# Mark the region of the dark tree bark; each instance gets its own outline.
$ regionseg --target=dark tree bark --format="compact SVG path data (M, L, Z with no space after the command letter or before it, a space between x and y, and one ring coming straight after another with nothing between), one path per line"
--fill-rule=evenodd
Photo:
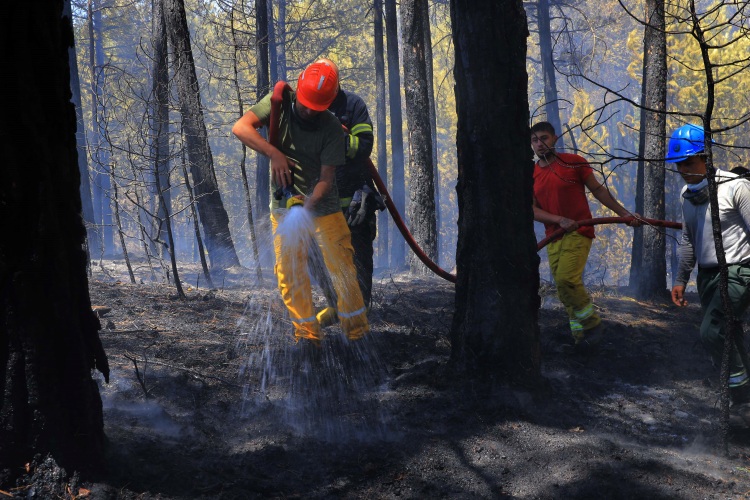
M235 250L229 229L229 220L220 195L203 115L199 89L189 35L183 0L164 0L164 8L167 29L174 53L175 78L185 134L191 173L193 177L198 210L204 230L211 267L225 268L239 265L239 261Z
M436 245L435 262L439 264L441 239L441 211L440 174L438 162L437 129L437 124L436 109L434 95L434 82L433 59L431 32L431 27L428 2L420 2L423 11L422 14L425 20L423 24L426 68L426 80L428 91L430 119L430 133L432 141L432 152L435 206L436 232Z
M287 69L286 46L286 0L279 0L279 10L277 22L276 38L277 42L277 54L278 80L287 81Z
M392 185L391 194L395 205L400 214L405 214L405 192L404 159L401 99L400 62L399 64L397 17L396 4L395 0L385 0L385 22L387 45L390 119L391 135L391 149L392 167L391 171ZM390 261L392 267L401 268L405 266L405 243L401 237L395 237L392 242L390 248L391 252Z
M408 215L411 233L426 255L433 261L437 259L437 247L434 187L432 154L433 154L427 78L427 66L425 48L424 24L430 21L425 17L427 0L404 0L401 4L401 18L403 49L404 81L409 140L410 198ZM432 272L411 252L408 260L411 271L418 274L428 274Z
M667 80L666 41L664 0L646 0L648 24L645 28L644 41L644 54L648 54L649 65L644 66L643 86L646 90L643 105L650 110L644 113L644 121L640 123L645 132L645 146L644 151L646 166L644 170L643 215L649 218L663 220L665 215L665 174L663 156L665 151ZM643 230L642 264L637 283L637 297L641 299L650 299L666 293L666 243L663 230L646 226Z
M71 45L68 52L72 98L76 112L76 137L79 171L81 180L80 187L80 192L82 203L82 211L83 219L87 229L86 246L89 250L89 245L98 243L95 228L95 221L88 166L85 127L83 117L80 81L75 46ZM72 20L72 13L70 0L65 0L64 5L64 15Z
M152 38L153 58L151 108L151 154L154 165L154 176L158 176L158 182L153 183L153 196L157 204L155 230L151 237L160 243L153 248L159 255L163 257L162 251L168 240L166 221L171 214L171 201L169 171L169 82L167 34L163 0L152 0Z
M562 137L561 120L560 120L556 80L550 23L550 9L549 0L538 0L537 5L537 21L539 34L540 52L544 85L545 105L545 110L547 121L551 123L560 137L558 141L558 148L564 149L564 141Z
M374 20L374 50L377 106L376 111L375 131L378 173L384 184L388 186L388 173L386 141L386 108L385 85L385 69L383 35L383 0L374 0L373 4ZM384 268L389 267L389 219L388 214L381 212L378 216L378 240L377 267Z
M258 101L270 91L271 87L269 77L269 55L268 32L267 0L257 0L255 4L256 12L256 58L257 62L256 71L256 97ZM256 208L260 218L268 215L270 208L270 159L261 154L256 153ZM264 127L261 132L262 136L267 137L267 128Z
M528 30L521 0L486 1L451 0L451 15L455 56L456 99L458 116L457 142L458 168L457 192L459 212L458 229L456 305L451 335L453 361L457 367L475 376L513 379L529 385L537 382L540 375L540 355L538 315L539 258L536 251L532 206L533 166L530 139L526 67L526 41ZM487 107L502 111L503 120L487 120Z
M3 234L13 236L0 238L0 388L0 490L15 486L14 478L36 454L51 454L57 463L69 471L96 472L104 458L103 408L96 383L91 376L91 370L97 368L108 378L107 360L98 337L99 323L91 308L86 271L86 255L83 247L86 235L81 215L80 178L76 148L76 114L71 99L68 51L73 45L71 18L62 16L63 0L49 2L16 2L7 7L0 23L4 41L4 67L15 76L4 83L13 98L5 100L1 131L4 143L3 181L0 185L0 222Z
M247 171L247 147L242 143L242 154L240 162L240 168L243 185L243 190L247 207L246 212L254 257L256 265L256 276L259 283L263 283L261 264L253 212L253 202L250 190ZM243 116L245 112L239 82L238 60L240 48L237 40L234 22L235 12L236 8L233 6L230 12L230 27L232 38L233 47L232 54L232 60L234 83L238 107L239 117ZM202 264L205 259L202 248L202 241L200 240L199 229L196 229L196 239L198 243Z
M646 129L645 125L646 119L646 109L640 107L638 161L636 171L635 213L644 214L644 179L645 161ZM633 229L633 237L631 255L631 263L629 275L629 286L637 293L639 278L642 271L643 259L643 234L645 228L641 226ZM642 78L641 97L640 102L645 103L647 96L647 86L648 82L645 77L649 63L649 51L644 49L642 65ZM644 47L646 42L645 41L646 34L644 31Z
M267 0L268 24L268 53L269 61L270 81L274 82L278 81L278 70L277 59L278 61L276 34L273 11L273 0Z

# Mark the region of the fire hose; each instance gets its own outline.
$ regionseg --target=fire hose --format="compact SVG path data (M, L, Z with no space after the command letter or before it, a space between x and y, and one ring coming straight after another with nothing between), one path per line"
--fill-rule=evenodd
M441 268L427 256L415 240L407 228L390 196L387 189L371 159L367 158L366 163L372 178L388 209L394 222L416 256L431 270L439 276L451 282L456 283L456 277ZM271 99L271 114L269 126L269 143L278 148L279 111L283 100L283 92L292 88L285 82L281 81L275 84L273 93Z
M627 216L623 217L604 217L588 219L577 221L578 226L590 226L615 223L629 223L636 218L632 216ZM641 217L640 219L644 225L677 229L681 229L683 224L676 222ZM548 236L538 242L537 251L542 250L546 245L564 235L566 230L560 227Z
M434 273L452 283L456 283L456 276L444 270L427 256L416 241L406 226L390 196L386 186L371 159L367 157L366 162L370 174L389 211L394 222L405 240L417 257ZM283 98L284 91L293 89L285 82L280 81L275 84L271 100L271 114L269 126L269 143L278 148L279 113ZM578 226L589 226L614 223L630 223L635 217L628 216L626 217L606 217L589 219L578 221ZM646 225L678 229L682 227L680 223L654 219L640 218ZM539 242L537 246L537 252L549 243L563 235L565 230L560 228Z

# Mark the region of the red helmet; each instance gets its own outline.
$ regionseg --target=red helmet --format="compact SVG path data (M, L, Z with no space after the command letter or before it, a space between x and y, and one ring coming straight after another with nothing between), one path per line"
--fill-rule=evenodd
M332 63L323 61L316 61L307 67L300 75L297 85L297 99L304 107L317 111L323 111L327 109L335 98L338 92L338 72L336 67Z

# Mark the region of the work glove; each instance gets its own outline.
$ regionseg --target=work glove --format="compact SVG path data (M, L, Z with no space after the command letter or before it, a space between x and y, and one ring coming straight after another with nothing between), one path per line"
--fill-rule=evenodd
M366 218L377 210L384 210L385 204L381 196L369 187L369 186L365 185L361 189L356 191L353 196L347 212L347 224L352 227L361 224Z

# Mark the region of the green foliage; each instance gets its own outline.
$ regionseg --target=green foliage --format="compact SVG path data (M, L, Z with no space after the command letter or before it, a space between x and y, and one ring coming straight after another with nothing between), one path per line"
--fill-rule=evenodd
M717 167L730 168L737 165L747 165L750 158L747 148L750 129L746 124L737 125L750 114L750 73L747 69L750 40L746 34L746 18L744 28L738 24L742 23L742 17L738 17L737 6L731 2L714 0L710 2L699 2L698 9L699 24L712 48L708 55L714 68L712 72L715 85L711 128L714 130L728 128L734 129L715 135L714 160ZM668 53L674 55L670 59L670 78L668 84L670 95L670 108L678 113L702 115L706 110L708 94L708 89L704 63L698 42L692 34L693 21L689 19L686 2L679 2L670 6L671 22L669 26ZM673 130L687 121L700 124L700 118L680 115L668 118L668 131Z

